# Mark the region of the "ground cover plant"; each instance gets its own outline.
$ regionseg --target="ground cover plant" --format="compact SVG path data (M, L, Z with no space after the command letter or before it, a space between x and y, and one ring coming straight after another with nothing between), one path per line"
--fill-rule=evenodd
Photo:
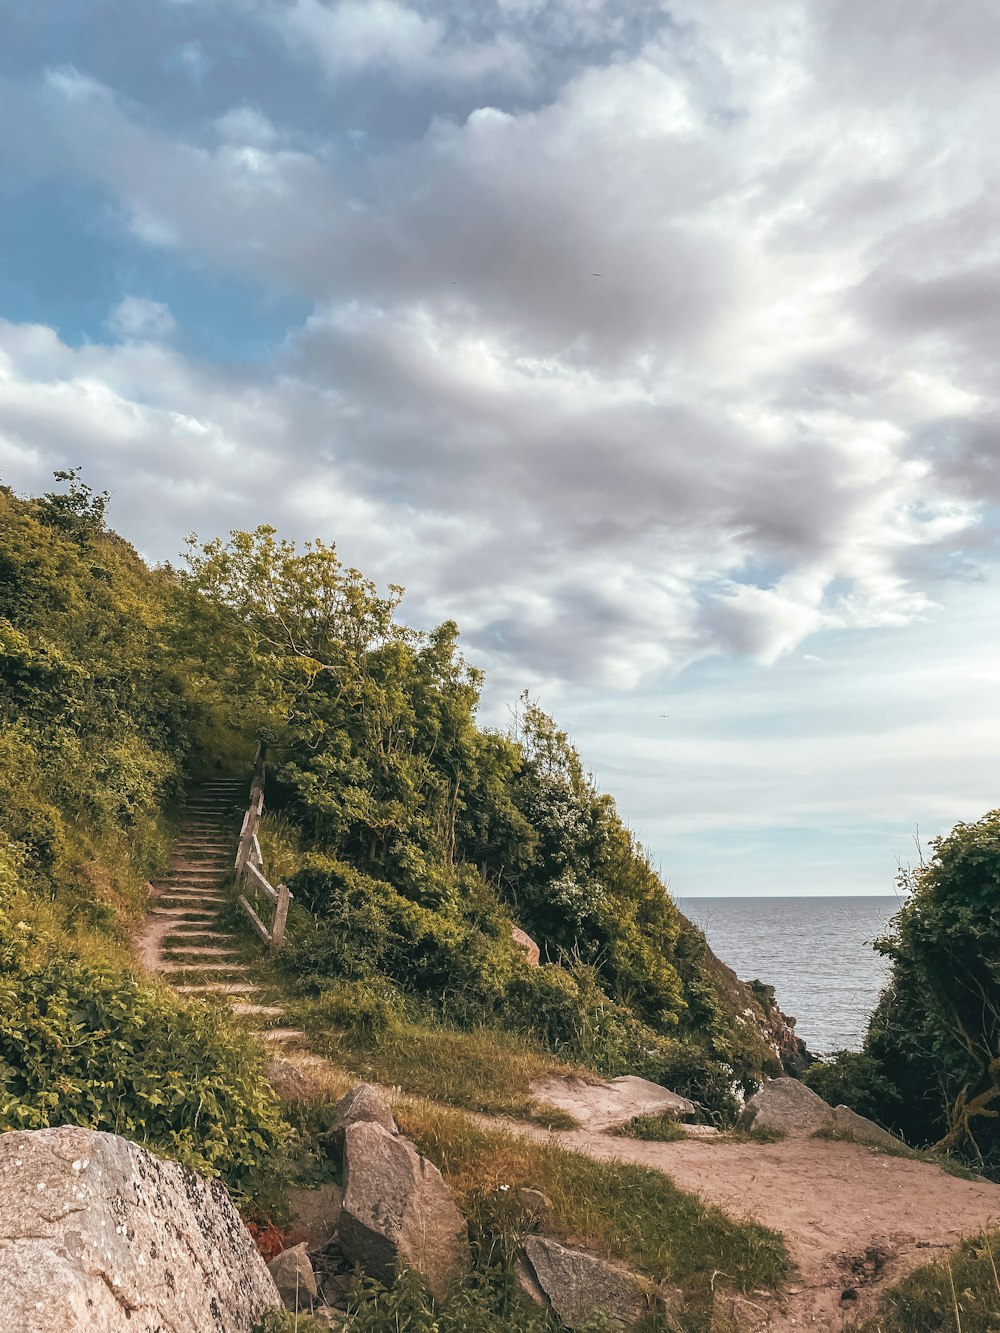
M917 1269L885 1292L880 1300L878 1312L870 1319L850 1325L850 1333L994 1333L1000 1326L1000 1277L997 1272L1000 1253L1000 1233L992 1231L966 1240L946 1257Z

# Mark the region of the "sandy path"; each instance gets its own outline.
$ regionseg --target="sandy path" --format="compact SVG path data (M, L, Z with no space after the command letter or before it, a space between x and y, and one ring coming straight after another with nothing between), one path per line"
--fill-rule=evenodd
M798 1270L779 1309L768 1310L770 1301L755 1294L752 1301L762 1312L758 1318L748 1306L746 1327L780 1333L799 1328L840 1329L847 1320L870 1312L881 1289L967 1235L1000 1222L1000 1184L955 1179L930 1164L881 1154L866 1147L820 1139L791 1137L774 1144L733 1144L696 1140L656 1144L582 1131L550 1131L505 1119L504 1129L605 1160L618 1159L662 1171L678 1184L719 1205L734 1217L755 1219L783 1233ZM840 1299L847 1288L857 1292L857 1300Z

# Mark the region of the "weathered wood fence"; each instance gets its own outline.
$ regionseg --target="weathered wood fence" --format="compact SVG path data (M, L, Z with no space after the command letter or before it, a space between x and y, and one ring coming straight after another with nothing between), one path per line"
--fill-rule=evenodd
M256 753L248 806L240 832L235 864L237 887L241 890L238 901L259 936L270 948L280 948L283 942L288 908L292 895L283 883L274 888L263 873L263 859L257 832L264 804L265 748L261 742ZM270 930L264 923L246 896L249 891L258 901L261 894L274 906Z

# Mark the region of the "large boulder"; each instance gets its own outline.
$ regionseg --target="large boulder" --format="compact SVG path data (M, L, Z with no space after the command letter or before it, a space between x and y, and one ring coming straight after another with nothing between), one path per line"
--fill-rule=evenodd
M531 1235L524 1241L524 1260L518 1272L522 1289L540 1303L548 1304L570 1329L583 1325L597 1313L622 1328L631 1329L654 1307L654 1291L639 1275L622 1265L540 1235Z
M375 1087L369 1084L360 1084L345 1095L336 1105L326 1136L326 1141L331 1150L340 1153L344 1148L346 1128L355 1123L376 1123L392 1135L398 1134L398 1129L390 1110Z
M332 1181L313 1188L295 1187L288 1190L288 1206L297 1234L303 1234L307 1250L313 1252L324 1249L334 1238L338 1228L342 1205L343 1191L340 1185Z
M73 1127L0 1134L0 1328L13 1332L85 1333L249 1333L268 1311L281 1305L274 1282L223 1187L114 1135Z
M767 1081L760 1090L748 1100L737 1122L737 1129L745 1131L763 1129L788 1134L811 1134L825 1127L830 1120L831 1106L798 1079L784 1077Z
M346 1127L344 1193L339 1229L339 1244L346 1256L362 1266L366 1272L388 1282L402 1266L416 1269L423 1273L432 1296L443 1300L453 1282L469 1267L470 1255L467 1226L437 1168L417 1153L411 1144L374 1122L353 1122Z

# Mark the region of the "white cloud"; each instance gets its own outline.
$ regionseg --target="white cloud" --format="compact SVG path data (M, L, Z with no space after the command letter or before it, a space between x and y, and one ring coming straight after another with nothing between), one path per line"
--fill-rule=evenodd
M107 322L112 332L126 339L163 339L176 330L176 322L168 305L146 298L127 296L112 310Z

